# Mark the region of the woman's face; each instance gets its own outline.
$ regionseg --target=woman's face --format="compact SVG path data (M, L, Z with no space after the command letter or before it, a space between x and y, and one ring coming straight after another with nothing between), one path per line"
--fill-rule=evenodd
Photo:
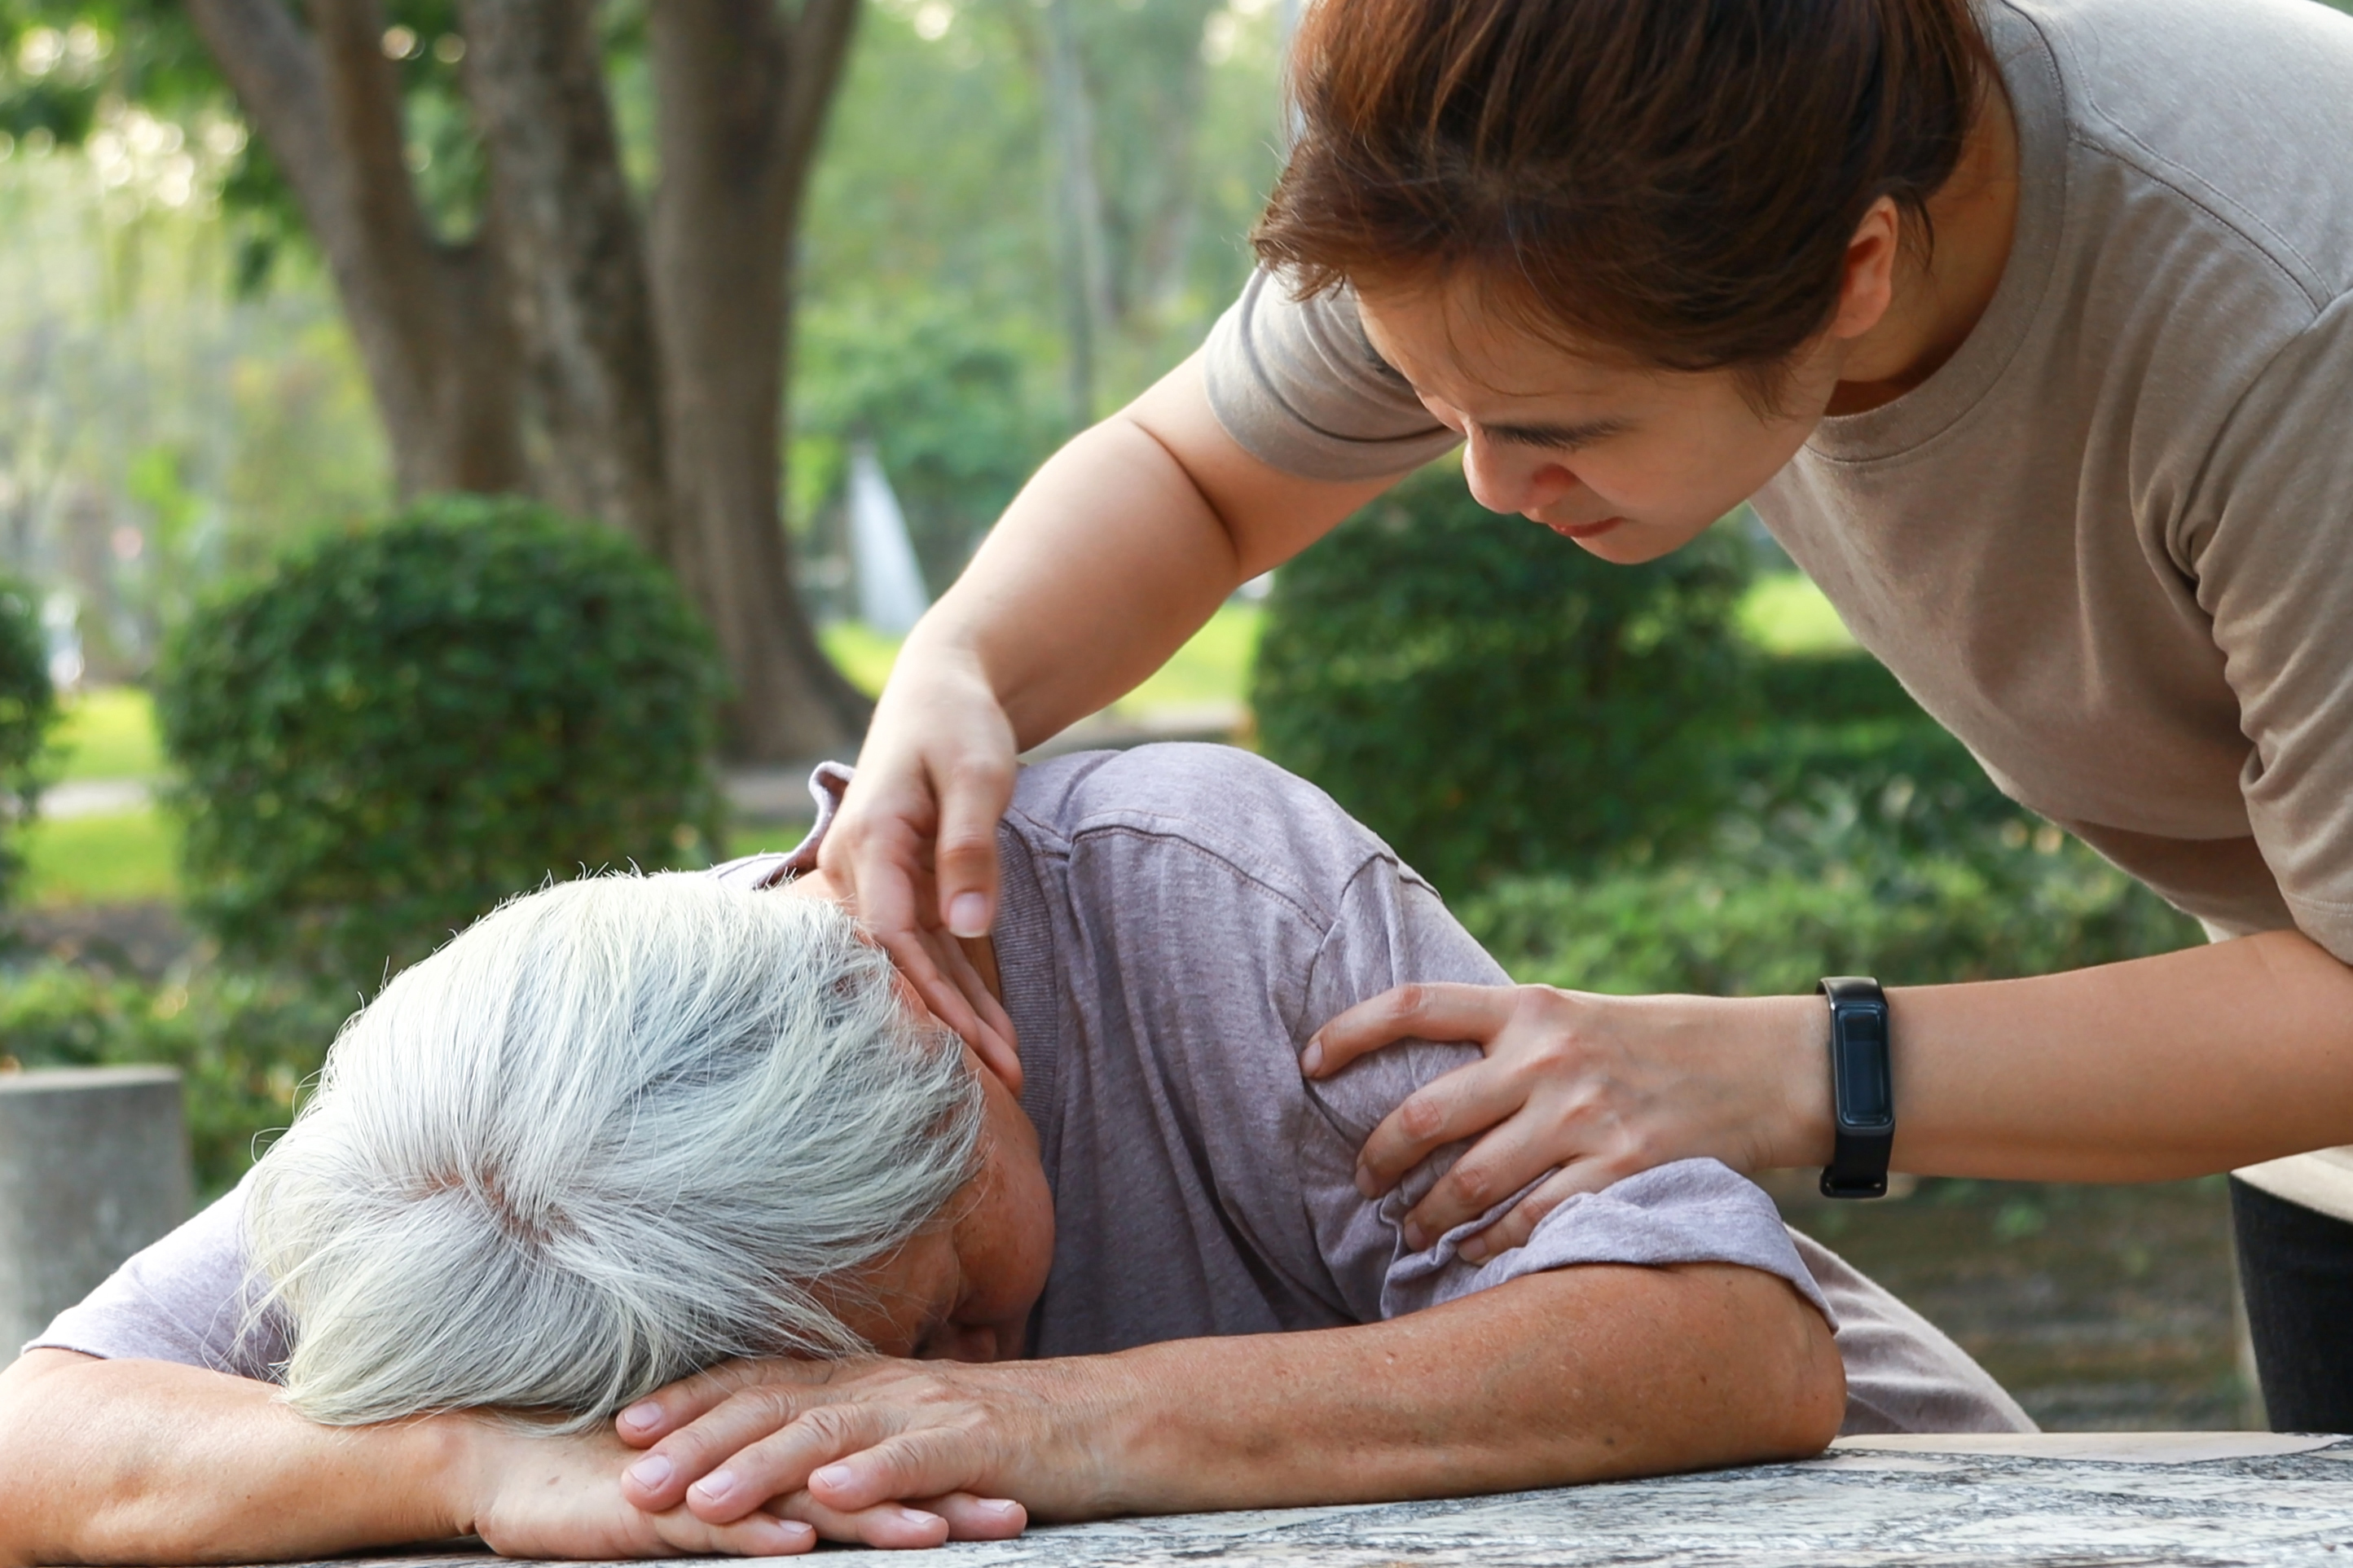
M1840 356L1835 339L1804 352L1791 366L1778 412L1759 414L1731 371L1684 374L1647 370L1569 352L1486 310L1475 278L1462 275L1429 288L1359 293L1361 316L1373 346L1409 381L1434 416L1463 436L1465 478L1480 504L1500 513L1518 512L1559 532L1601 558L1624 564L1651 560L1681 547L1754 493L1794 456L1821 416L1837 384Z

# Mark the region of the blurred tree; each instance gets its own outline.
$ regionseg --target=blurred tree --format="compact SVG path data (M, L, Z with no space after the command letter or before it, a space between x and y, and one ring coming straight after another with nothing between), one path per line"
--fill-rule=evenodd
M839 748L862 727L865 702L824 660L791 589L788 546L780 521L780 432L795 237L808 174L858 13L857 0L672 0L600 12L591 0L312 0L300 14L285 0L113 1L0 0L10 48L73 51L79 40L106 68L21 73L0 120L57 139L85 135L111 95L186 100L208 91L205 54L234 92L261 142L229 193L255 213L298 214L333 276L393 447L401 492L529 490L633 534L675 570L713 627L735 685L732 732L744 754L781 759ZM660 186L641 223L617 125L607 70L620 56L636 61L654 105L649 138Z

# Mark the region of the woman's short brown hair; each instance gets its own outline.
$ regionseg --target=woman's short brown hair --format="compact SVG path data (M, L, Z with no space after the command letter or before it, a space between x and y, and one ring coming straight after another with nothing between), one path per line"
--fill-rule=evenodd
M1301 26L1291 74L1300 134L1252 240L1261 258L1308 294L1342 285L1414 285L1472 270L1489 297L1539 333L1676 371L1737 367L1767 373L1825 327L1836 307L1846 247L1870 205L1889 196L1905 215L1907 237L1927 242L1926 199L1951 175L1994 68L1968 0L1318 0Z

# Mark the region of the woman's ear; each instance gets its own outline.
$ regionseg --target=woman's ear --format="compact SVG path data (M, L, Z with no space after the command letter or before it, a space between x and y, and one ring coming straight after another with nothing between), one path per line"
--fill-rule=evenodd
M1883 320L1893 302L1895 273L1902 254L1902 215L1892 199L1883 196L1872 203L1847 247L1838 305L1826 335L1834 340L1852 341L1869 332Z

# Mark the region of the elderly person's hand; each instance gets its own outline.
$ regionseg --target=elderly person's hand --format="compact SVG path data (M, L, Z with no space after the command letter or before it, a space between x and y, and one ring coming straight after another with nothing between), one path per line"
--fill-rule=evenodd
M929 1547L951 1539L994 1539L1019 1532L1023 1521L1018 1507L987 1504L965 1496L931 1497L921 1512L887 1500L879 1506L835 1508L798 1491L732 1510L724 1518L677 1505L643 1509L621 1472L637 1456L608 1430L550 1438L478 1416L444 1417L462 1425L460 1475L471 1502L463 1518L493 1551L511 1558L614 1560L675 1555L786 1555L810 1551L819 1539L880 1547Z
M987 1365L874 1357L836 1363L784 1359L733 1362L674 1384L623 1412L616 1426L622 1441L651 1448L623 1476L623 1494L652 1519L686 1514L713 1529L737 1529L766 1511L812 1521L828 1539L860 1540L874 1545L935 1545L947 1539L993 1539L1019 1534L1029 1519L1021 1502L975 1494L1018 1491L1058 1514L1083 1510L1090 1457L1071 1447L1054 1416L1050 1370L1040 1363Z
M1656 1164L1702 1155L1742 1171L1826 1161L1831 1142L1823 1005L1817 997L1608 996L1534 985L1421 984L1398 987L1348 1009L1321 1027L1302 1057L1308 1078L1326 1078L1364 1055L1406 1038L1474 1042L1485 1058L1430 1082L1407 1099L1373 1131L1360 1154L1356 1181L1367 1198L1388 1191L1430 1153L1451 1143L1477 1139L1406 1217L1406 1238L1416 1248L1481 1215L1528 1184L1544 1180L1459 1250L1474 1262L1523 1244L1546 1215L1574 1193L1595 1192Z

